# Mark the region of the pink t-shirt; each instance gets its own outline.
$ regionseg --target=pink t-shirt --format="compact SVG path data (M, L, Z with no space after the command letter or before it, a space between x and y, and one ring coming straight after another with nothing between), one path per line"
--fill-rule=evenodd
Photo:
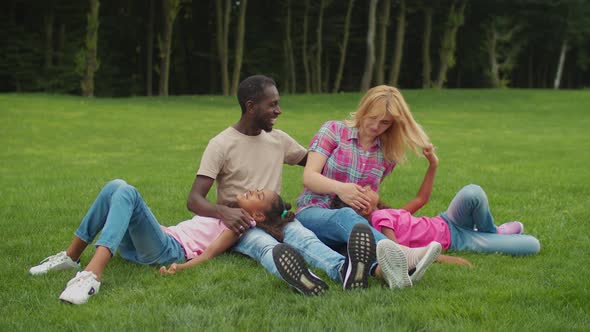
M450 231L447 224L442 217L416 217L406 210L400 209L382 209L371 213L371 223L375 229L381 232L382 227L387 227L393 230L399 244L401 244L412 248L425 246L434 241L439 242L445 251L450 247L451 241Z
M221 220L212 218L195 215L192 219L184 221L174 226L164 227L166 226L161 226L162 230L166 233L171 235L173 238L179 242L185 251L186 259L189 260L203 253L210 244L217 239L222 232L228 229Z

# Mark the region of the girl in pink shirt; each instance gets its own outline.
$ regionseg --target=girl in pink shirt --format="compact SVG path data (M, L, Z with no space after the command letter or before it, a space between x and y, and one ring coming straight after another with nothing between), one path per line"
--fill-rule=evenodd
M238 239L238 235L231 231L218 219L197 216L172 227L161 226L137 190L122 180L113 180L105 185L92 205L76 231L75 236L67 250L47 258L29 271L33 275L41 275L53 270L80 269L79 259L86 247L98 236L95 253L84 271L79 272L67 285L59 297L62 301L74 304L85 304L90 297L99 291L102 273L111 257L118 251L123 258L129 261L141 264L160 265L173 263L167 268L163 265L159 271L163 274L173 274L184 269L197 265L222 253L231 247ZM294 219L294 214L290 211L291 205L287 203L274 191L264 190L250 190L236 197L236 205L253 217L252 224L264 230L279 240L283 239L283 226ZM273 250L273 255L285 257L304 267L304 260L295 250L284 244ZM306 269L300 272L314 288L310 291L319 289L320 292L328 286ZM289 273L278 269L282 277L290 277Z

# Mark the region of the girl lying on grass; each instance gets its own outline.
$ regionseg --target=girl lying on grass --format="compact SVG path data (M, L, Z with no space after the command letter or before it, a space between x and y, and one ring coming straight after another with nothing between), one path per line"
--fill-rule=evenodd
M125 260L141 264L160 265L174 263L168 268L162 265L160 272L164 274L172 274L201 263L222 253L231 247L239 238L218 219L196 216L175 226L165 227L160 225L136 189L122 180L113 180L105 185L92 205L76 231L75 236L67 250L49 257L30 269L31 275L40 275L52 270L80 269L79 258L89 243L102 231L95 245L96 251L86 268L69 281L59 300L74 304L85 304L92 295L99 291L103 271L111 257L118 251ZM276 192L269 190L251 190L236 197L236 205L250 214L253 218L252 224L264 230L279 240L283 240L283 226L294 219L290 204L284 202ZM280 248L288 249L286 244ZM176 263L187 260L183 264Z
M369 187L365 187L366 191L371 198L371 207L358 213L366 217L374 228L402 246L413 248L426 246L433 241L440 243L444 250L466 250L481 253L500 253L514 255L528 255L537 254L540 250L540 243L535 237L522 234L524 229L522 223L515 221L505 223L499 226L495 225L486 194L481 187L471 184L464 187L457 193L446 211L435 217L416 217L412 215L428 202L432 189L438 159L432 146L423 150L430 164L417 196L400 209L386 208L379 200L379 196ZM459 257L440 255L436 261L472 266L470 262ZM331 204L335 207L341 207L343 203L337 198Z

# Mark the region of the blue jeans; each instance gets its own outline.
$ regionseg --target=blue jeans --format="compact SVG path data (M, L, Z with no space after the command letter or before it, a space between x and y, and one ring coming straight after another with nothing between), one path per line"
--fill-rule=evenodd
M314 267L325 271L335 281L342 282L340 271L345 259L342 255L332 250L320 241L311 231L305 228L299 221L295 220L286 225L284 229L285 235L284 242L295 248L305 259L310 264ZM273 237L259 228L253 228L244 234L232 250L248 256L258 261L270 272L280 278L280 275L274 263L272 255L272 250L279 242Z
M497 234L497 229L494 223L494 219L490 211L488 200L486 195L482 188L474 184L470 184L462 188L456 195L451 202L447 211L442 213L441 216L448 224L451 236L451 244L449 249L456 250L468 250L481 253L504 253L514 255L529 255L538 253L540 250L540 243L534 236L518 234L509 235L503 234Z
M183 248L173 237L161 230L160 225L136 189L122 180L112 180L105 185L83 219L75 234L79 238L89 244L102 231L95 245L107 247L114 256L118 249L120 254L124 259L141 264L166 264L183 261L185 257Z
M347 207L338 209L329 209L317 207L309 207L296 214L297 219L306 227L310 230L324 243L330 247L338 250L346 246L348 241L349 236L354 226L359 223L363 223L370 226L367 220L358 214L351 208ZM376 243L386 238L386 236L371 227ZM374 261L373 266L377 263Z

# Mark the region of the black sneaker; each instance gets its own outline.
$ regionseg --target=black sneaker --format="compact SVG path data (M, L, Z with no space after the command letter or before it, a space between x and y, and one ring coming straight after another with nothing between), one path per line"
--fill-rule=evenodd
M343 267L343 287L345 290L349 289L364 288L368 288L368 279L371 266L376 261L376 248L374 236L369 226L365 224L359 223L354 226L349 236L346 261Z
M288 245L283 243L280 243L273 248L273 260L282 278L291 286L304 295L320 295L328 289L328 285L317 276L312 273L307 267L304 258L295 249Z

